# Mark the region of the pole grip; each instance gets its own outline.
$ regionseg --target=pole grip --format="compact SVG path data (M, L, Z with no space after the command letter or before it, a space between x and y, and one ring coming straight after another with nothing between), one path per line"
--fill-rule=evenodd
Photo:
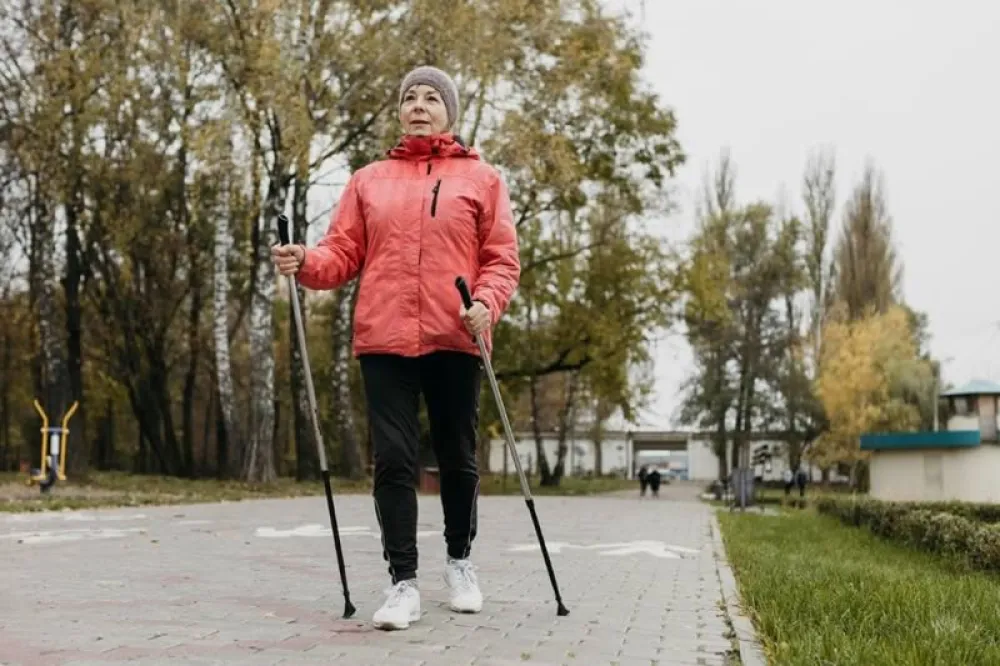
M459 292L466 310L471 309L473 303L470 291L464 278L460 276L455 279L455 285Z
M279 240L281 245L288 245L291 243L289 219L285 214L279 214L277 219Z

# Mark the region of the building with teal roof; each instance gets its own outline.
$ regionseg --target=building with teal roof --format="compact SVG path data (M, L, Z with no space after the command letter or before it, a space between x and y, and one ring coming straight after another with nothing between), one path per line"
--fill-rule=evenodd
M998 439L998 400L1000 396L1000 384L984 380L976 380L962 386L941 393L939 397L945 401L947 417L945 430L935 432L872 433L861 436L861 449L871 452L870 477L870 494L875 498L893 501L941 501L952 500L983 503L1000 503L1000 443Z

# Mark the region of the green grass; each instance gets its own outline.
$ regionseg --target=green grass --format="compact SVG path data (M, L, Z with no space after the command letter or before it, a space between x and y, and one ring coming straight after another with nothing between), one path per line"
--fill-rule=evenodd
M758 509L760 504L770 507L787 506L794 507L802 502L797 488L793 489L790 495L786 497L783 488L765 487L757 490L758 504L753 508ZM848 495L852 492L851 488L841 484L830 484L825 486L819 483L813 483L806 487L805 504L809 505L819 496L833 496L838 497ZM713 506L729 508L729 500L719 501L712 499L703 500Z
M1000 664L1000 579L979 573L971 573L960 562L910 550L877 539L865 530L855 529L810 511L788 511L782 516L718 513L727 552L739 584L742 598L756 626L772 664L814 666L960 664L964 666Z
M173 477L132 475L121 473L92 473L82 478L59 482L48 496L41 496L37 485L27 487L24 476L11 473L0 473L0 512L10 512L181 504L243 500L250 499L323 495L322 482L299 482L283 477L271 484L255 484L209 479L184 479ZM531 484L533 493L540 495L589 495L633 488L634 483L618 479L589 479L564 478L559 487L539 487L536 478ZM516 477L508 478L505 488L501 477L485 474L482 478L480 491L482 495L520 494L520 487ZM335 494L370 493L371 480L332 479Z

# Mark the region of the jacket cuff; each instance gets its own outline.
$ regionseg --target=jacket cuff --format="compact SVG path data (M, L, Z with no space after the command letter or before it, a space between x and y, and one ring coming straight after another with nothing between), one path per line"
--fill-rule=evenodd
M303 245L299 245L303 250L303 258L296 276L299 281L302 282L312 282L316 276L314 275L315 257L315 251ZM312 256L313 261L309 261ZM307 285L303 283L303 287Z

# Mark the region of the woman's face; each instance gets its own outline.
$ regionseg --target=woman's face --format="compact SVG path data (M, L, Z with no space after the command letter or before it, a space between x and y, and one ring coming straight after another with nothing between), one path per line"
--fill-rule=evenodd
M408 134L422 136L444 133L448 125L447 111L440 94L436 89L426 85L418 84L410 88L405 92L400 110L400 120L404 130Z

